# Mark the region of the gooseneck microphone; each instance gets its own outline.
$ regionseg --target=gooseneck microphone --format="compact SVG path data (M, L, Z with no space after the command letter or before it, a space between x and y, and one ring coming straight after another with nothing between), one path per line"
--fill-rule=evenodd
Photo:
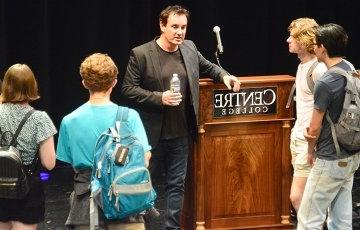
M220 35L220 27L218 26L214 26L213 31L215 33L217 41L217 50L219 54L222 54L223 52L223 48Z

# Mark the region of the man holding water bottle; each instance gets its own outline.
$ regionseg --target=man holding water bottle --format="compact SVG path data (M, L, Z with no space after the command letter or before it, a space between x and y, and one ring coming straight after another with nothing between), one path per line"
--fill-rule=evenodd
M229 88L237 92L240 88L240 81L218 66L205 59L200 53L193 42L185 39L189 14L185 8L176 5L165 8L159 15L159 20L161 35L152 41L132 49L122 87L122 93L128 100L130 106L138 110L143 122L152 150L153 155L149 165L153 178L157 178L160 169L164 169L166 174L165 223L164 229L180 229L180 216L183 198L189 148L189 140L192 140L191 135L196 129L196 122L199 104L199 75L211 76L216 81L222 81Z

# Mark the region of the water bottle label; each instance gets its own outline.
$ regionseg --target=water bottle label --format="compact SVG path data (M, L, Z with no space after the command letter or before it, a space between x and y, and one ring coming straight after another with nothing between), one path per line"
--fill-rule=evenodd
M170 92L176 93L180 92L180 88L181 87L177 86L172 85L170 90L172 91Z
M180 92L180 79L179 79L177 74L173 74L173 76L170 81L170 91L174 93L176 93Z

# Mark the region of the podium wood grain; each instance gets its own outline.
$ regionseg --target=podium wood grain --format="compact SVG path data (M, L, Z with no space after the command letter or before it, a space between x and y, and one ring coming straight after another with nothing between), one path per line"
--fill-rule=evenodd
M242 115L213 118L214 90L225 89L224 84L216 83L209 79L200 79L200 99L198 135L192 146L192 153L189 157L189 163L185 199L182 217L182 225L184 229L291 229L290 217L290 205L289 196L291 181L291 170L289 146L289 138L291 126L294 119L293 103L289 109L284 108L294 81L293 77L286 75L276 75L274 76L260 76L240 77L242 88L276 87L277 99L277 114Z

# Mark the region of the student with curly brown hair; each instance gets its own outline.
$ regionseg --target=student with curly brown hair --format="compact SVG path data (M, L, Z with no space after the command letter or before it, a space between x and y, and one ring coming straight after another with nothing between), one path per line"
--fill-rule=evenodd
M82 84L89 92L89 100L72 112L64 117L61 123L57 148L57 159L67 163L71 164L75 171L74 180L74 191L71 197L71 206L68 218L65 225L75 229L89 229L90 219L89 213L90 179L93 162L95 144L100 134L113 125L119 106L111 101L110 97L112 90L117 82L118 69L114 62L107 54L96 53L85 58L80 67L80 74L82 78ZM130 109L128 115L128 123L134 134L143 143L146 162L150 157L150 147L148 143L147 137L139 115L135 110ZM104 221L108 229L114 229L139 230L144 229L144 225L142 217L138 216L132 216L124 220L116 221Z

